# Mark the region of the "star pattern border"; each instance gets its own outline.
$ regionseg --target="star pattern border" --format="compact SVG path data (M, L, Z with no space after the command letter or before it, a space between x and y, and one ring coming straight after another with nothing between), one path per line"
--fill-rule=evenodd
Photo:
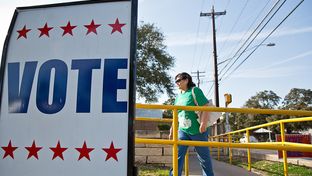
M45 24L46 25L34 28L35 30L32 29L27 27L29 25L25 24L24 23L23 27L18 27L20 28L15 31L18 33L17 40L24 39L30 39L26 36L30 33L34 31L37 31L39 35L37 35L39 39L40 38L50 38L50 32L54 30L62 30L62 37L69 36L73 37L77 34L75 34L75 30L79 28L82 28L87 31L85 35L88 36L91 34L98 35L97 29L104 26L106 27L110 27L111 31L110 34L113 35L118 32L121 36L123 33L123 28L128 24L126 23L122 23L120 22L118 16L113 23L106 23L106 25L96 23L96 22L93 17L88 23L81 26L80 26L73 24L69 19L66 24L61 24L57 27L58 26L50 26L48 22L45 22Z
M63 154L69 149L76 151L79 154L78 161L82 160L84 158L88 160L89 161L91 161L91 157L90 154L97 149L89 146L88 147L87 141L83 139L83 145L78 147L66 147L62 144L60 140L58 140L55 146L49 147L44 147L38 144L35 139L33 140L31 145L28 144L27 146L19 147L14 145L13 140L10 139L8 143L3 145L0 145L0 150L4 151L2 159L10 159L15 160L14 153L15 152L23 149L27 154L26 158L24 159L28 160L30 159L39 160L40 158L38 153L44 150L49 150L51 154L52 152L52 156L51 160L53 160L60 159L58 160L63 161L66 159ZM117 154L124 149L116 147L115 148L114 141L111 141L109 145L102 146L104 147L97 150L102 151L106 157L102 157L105 162L111 160L109 159L114 160L118 163L118 158Z

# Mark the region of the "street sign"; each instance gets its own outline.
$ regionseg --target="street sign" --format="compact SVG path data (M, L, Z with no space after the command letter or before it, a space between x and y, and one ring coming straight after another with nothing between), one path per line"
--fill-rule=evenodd
M134 113L134 66L137 1L125 0L121 1L89 1L57 4L17 8L13 17L2 55L0 97L1 101L0 122L0 176L54 176L59 175L74 176L133 175L133 140L132 124Z

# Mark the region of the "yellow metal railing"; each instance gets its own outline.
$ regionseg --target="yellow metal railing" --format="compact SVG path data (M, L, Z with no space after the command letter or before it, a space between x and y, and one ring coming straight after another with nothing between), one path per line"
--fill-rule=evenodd
M312 117L304 117L306 118L302 118L288 119L280 120L264 124L251 127L223 134L211 137L213 138L215 137L230 136L238 133L245 132L246 132L246 135L247 143L249 143L250 131L255 129L269 126L276 125L280 125L281 137L281 142L279 142L283 145L286 145L287 143L285 140L285 123L292 123L299 122L312 121ZM288 175L287 156L287 150L282 150L283 158L284 171L284 175ZM247 149L248 165L248 169L250 172L251 168L251 159L250 148ZM266 142L273 145L274 145L278 142ZM229 155L230 162L232 160L232 156ZM311 149L310 152L312 151Z
M220 148L223 147L229 148L229 152L230 162L232 161L232 148L247 148L248 156L248 170L251 170L250 148L258 149L281 150L283 151L284 175L287 176L288 174L287 159L287 155L286 151L291 151L312 152L312 144L301 144L297 143L285 142L284 122L285 123L301 122L308 121L312 121L312 117L299 118L282 120L247 128L240 130L235 131L212 137L212 140L216 138L217 142L213 141L206 142L202 141L188 141L178 140L178 110L202 111L219 112L234 112L238 113L259 114L277 114L284 115L307 116L312 116L312 111L304 111L282 110L255 109L229 108L222 108L202 106L185 106L163 105L141 104L136 104L136 108L145 109L160 109L173 110L173 120L169 119L156 119L140 118L136 118L136 120L154 121L163 122L172 122L173 128L173 140L155 139L151 139L135 138L135 143L156 144L173 145L173 175L176 176L178 172L178 145L199 146L206 146L211 148L214 147L218 148L218 160L220 155ZM254 129L279 124L281 128L281 142L271 142L249 143L249 131ZM232 135L241 132L246 132L247 143L232 143ZM227 137L227 142L220 142L220 140L223 136ZM188 165L185 166L187 172L184 174L188 175Z

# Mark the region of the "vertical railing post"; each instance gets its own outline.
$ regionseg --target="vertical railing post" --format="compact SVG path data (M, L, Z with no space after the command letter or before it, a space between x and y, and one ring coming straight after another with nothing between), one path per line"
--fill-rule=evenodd
M248 171L251 171L251 155L250 148L247 149L248 164ZM246 133L247 143L251 142L250 141L250 135L249 130L246 130Z
M173 142L174 140L173 149L173 176L178 176L178 144L177 146L178 138L178 113L177 109L174 109L173 112Z
M185 176L189 176L189 150L188 150L185 156L185 160L184 164L185 170Z
M218 145L217 149L217 153L218 157L217 157L219 161L220 159L220 147ZM217 136L217 141L220 142L220 138L218 137Z
M229 149L225 146L223 149L223 155L226 156L227 154L227 149ZM229 139L226 139L226 135L223 139L223 142L225 142Z
M233 148L229 147L229 159L231 165L232 163L232 149ZM232 141L231 134L228 134L228 143L230 147Z
M283 158L284 174L284 176L288 176L288 169L287 156L287 152L286 150L282 150ZM283 122L280 122L281 136L281 141L283 146L285 145L284 142L286 141L285 138L285 127Z

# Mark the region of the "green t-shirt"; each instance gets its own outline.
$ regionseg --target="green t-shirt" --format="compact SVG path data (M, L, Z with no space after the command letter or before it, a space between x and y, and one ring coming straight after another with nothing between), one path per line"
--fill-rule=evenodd
M193 111L178 110L178 112L179 130L185 131L184 132L192 135L199 134L199 127L200 125L197 120L198 117L196 113ZM175 105L184 106L196 106L193 99L192 92L192 88L189 88L188 90L178 95L174 103ZM197 87L194 87L194 91L197 102L199 106L202 106L208 103L207 99L204 95L202 91L202 90Z

